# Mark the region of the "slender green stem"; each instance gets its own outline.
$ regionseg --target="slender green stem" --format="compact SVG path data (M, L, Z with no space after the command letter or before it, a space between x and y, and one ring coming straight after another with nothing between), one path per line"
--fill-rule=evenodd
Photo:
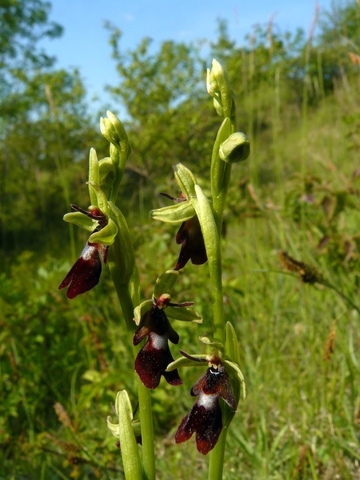
M211 452L210 457L209 468L209 472L208 476L209 480L222 480L225 449L227 432L227 427L224 427L217 443L213 450Z
M221 247L220 243L222 227L223 215L231 174L231 169L232 165L220 160L218 151L219 145L215 142L212 159L211 172L211 185L213 201L212 210L217 233L217 241L218 245L214 252L214 256L208 256L211 285L213 304L213 330L214 340L225 344L226 338L225 318L224 317L222 283L222 268ZM222 480L227 430L227 424L223 429L216 445L210 454L210 459L208 475L209 480ZM224 133L229 135L236 131L236 121L235 116L229 118L228 125ZM208 245L206 235L204 235L204 239L207 251L208 253Z
M221 258L221 253L219 257L213 261L209 260L210 280L211 283L213 319L213 334L215 342L225 343L225 323L223 307L222 273Z
M144 480L155 480L155 474L156 476L155 467L154 440L153 421L150 391L144 386L138 377L138 390L139 412L141 426L143 458Z

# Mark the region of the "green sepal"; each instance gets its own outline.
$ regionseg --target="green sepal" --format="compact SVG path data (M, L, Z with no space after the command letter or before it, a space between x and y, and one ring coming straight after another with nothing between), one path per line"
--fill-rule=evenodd
M75 224L76 225L86 230L91 232L98 226L98 222L97 221L92 219L84 214L80 212L71 212L64 215L63 220L69 223Z
M215 342L209 339L208 337L204 336L200 336L199 339L203 344L210 346L217 349L217 350L224 351L224 345L220 342Z
M89 238L89 242L94 243L101 243L105 245L112 245L118 232L118 228L115 222L110 218L107 225L105 227L98 231L93 233Z
M228 163L235 163L246 160L250 154L250 142L248 137L244 133L240 132L234 132L223 142L221 144L219 150L219 155L220 159Z
M141 319L145 313L151 309L153 304L152 300L146 300L137 306L134 310L134 320L137 326L138 324L139 326Z
M100 185L99 164L96 152L94 148L90 148L89 159L89 178L88 176L89 192L90 200L92 205L97 205L97 198L96 193L91 187L92 184Z
M168 270L162 274L158 277L155 283L153 295L157 299L163 294L170 294L172 289L174 286L179 276L179 272L175 270Z
M208 362L210 357L208 355L204 354L196 354L190 356L199 360L198 361L192 360L188 358L184 357L180 357L172 362L167 366L166 371L171 371L181 367L200 367L198 366L204 367L204 363Z
M138 448L134 430L132 425L133 417L132 409L129 397L126 391L122 390L117 393L115 404L115 412L118 417L119 423L117 424L112 423L111 417L107 417L107 424L112 433L120 440L124 472L126 480L138 480L144 477Z
M167 306L166 309L166 313L167 317L169 317L175 320L198 323L202 323L203 320L201 315L199 315L196 311L191 308L185 307L179 307Z
M192 197L195 197L195 186L196 182L195 178L190 170L180 163L176 164L178 165L173 166L174 174L178 184L181 190L185 195L188 200Z
M96 201L94 205L98 206L102 213L108 218L110 217L110 209L108 200L105 194L98 184L89 181L88 183L89 185L89 189L92 189L95 193L96 197Z
M184 201L179 203L161 208L150 211L150 217L155 220L159 220L168 223L176 224L182 222L184 222L195 216L195 211L192 205L189 201Z

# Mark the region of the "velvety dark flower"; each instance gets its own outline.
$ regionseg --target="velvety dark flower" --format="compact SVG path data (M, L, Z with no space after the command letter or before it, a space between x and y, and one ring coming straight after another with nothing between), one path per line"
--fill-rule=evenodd
M183 383L176 369L170 372L165 371L168 365L174 361L168 345L168 340L175 344L179 342L179 336L171 326L163 308L168 302L169 296L164 295L165 299L154 299L152 308L146 312L142 317L138 328L133 337L133 345L138 345L145 337L149 337L146 343L139 352L135 361L135 369L144 385L149 389L153 389L158 386L162 375L169 384L174 385L179 385Z
M105 263L107 262L108 250L109 246L98 243L91 243L88 240L79 258L70 270L64 279L60 284L58 288L59 290L69 286L66 294L68 299L73 299L78 295L87 292L97 285L99 281L102 269L101 260ZM85 214L94 220L97 220L99 225L94 231L100 231L107 223L107 219L97 207L93 208L88 212L84 211L75 205L71 205L73 209Z
M207 260L207 256L203 237L199 221L197 216L195 216L190 219L182 223L180 228L176 235L175 239L177 244L181 244L181 248L177 263L174 270L179 270L183 268L189 260L196 265L204 264Z
M212 364L205 373L191 389L191 395L198 397L189 414L184 417L175 435L175 439L176 443L181 443L187 441L195 431L196 435L196 443L198 451L205 455L216 445L222 429L222 413L219 401L220 396L234 411L236 408L236 404L234 396L231 389L229 377L224 368L221 364Z
M78 295L86 292L90 290L98 284L102 270L101 257L105 264L107 260L108 246L87 242L79 258L70 270L64 279L57 288L62 289L69 286L66 294L68 299L73 299Z
M199 265L204 264L207 260L207 256L203 237L200 224L197 216L196 215L182 223L175 237L176 243L181 245L180 253L174 270L179 270L183 268L190 259L194 265ZM173 197L166 193L161 193L161 195L172 200L176 203L188 202L188 201L182 192L180 198Z
M203 237L199 221L196 215L194 217L182 223L180 228L176 235L175 239L177 244L181 244L181 248L177 263L174 270L179 270L183 268L189 260L196 265L204 264L207 260L207 256Z

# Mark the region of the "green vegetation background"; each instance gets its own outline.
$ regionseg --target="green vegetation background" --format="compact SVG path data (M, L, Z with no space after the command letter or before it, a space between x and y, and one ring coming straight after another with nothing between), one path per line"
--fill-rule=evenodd
M224 256L225 312L237 330L249 397L241 404L229 431L224 479L360 479L360 333L359 300L360 232L359 191L360 161L360 8L354 1L335 6L314 23L316 34L282 32L275 24L254 27L241 47L229 38L225 22L219 22L217 40L205 50L201 41L196 46L168 41L155 50L148 38L130 52L121 51L121 33L112 24L107 26L120 81L110 88L114 96L114 112L120 103L127 111L126 125L133 148L119 200L133 233L144 297L149 298L156 275L174 266L178 250L173 239L177 228L149 221L147 210L165 205L161 190L178 196L170 166L180 161L192 169L206 190L212 145L219 122L205 89L205 69L214 57L226 67L236 97L239 127L251 138L252 152L247 162L235 166L224 227ZM87 105L80 72L55 69L57 64L36 46L41 33L59 37L62 27L48 23L48 8L42 1L3 1L0 7L0 243L0 479L123 479L120 454L105 424L117 391L126 387L134 403L136 398L131 346L106 267L97 288L71 302L56 288L81 251L86 236L61 221L71 202L87 208L87 158L90 146L96 147L100 158L106 155L106 142L101 139L94 114ZM176 426L194 401L188 393L199 372L181 371L184 384L176 389L163 382L153 394L159 479L206 479L206 458L197 453L192 440L181 446L173 444ZM174 297L178 302L192 300L204 316L208 314L207 268L188 265L184 271ZM316 268L340 293L318 284L303 284L298 276L288 274L279 260L279 249ZM197 341L196 325L174 325L181 337L181 347L190 353Z

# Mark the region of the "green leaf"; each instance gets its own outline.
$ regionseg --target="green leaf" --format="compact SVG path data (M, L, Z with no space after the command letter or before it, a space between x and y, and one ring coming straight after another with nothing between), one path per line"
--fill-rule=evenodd
M193 206L189 201L185 201L173 205L157 209L150 211L150 215L152 219L157 220L163 221L163 222L175 224L186 221L195 216L195 211Z
M118 228L115 222L110 218L107 225L99 231L95 232L89 237L89 241L92 243L101 243L105 245L112 245L118 232Z
M170 294L172 289L176 282L179 276L179 272L175 270L168 270L159 276L156 281L154 288L154 297L158 299L162 294Z

